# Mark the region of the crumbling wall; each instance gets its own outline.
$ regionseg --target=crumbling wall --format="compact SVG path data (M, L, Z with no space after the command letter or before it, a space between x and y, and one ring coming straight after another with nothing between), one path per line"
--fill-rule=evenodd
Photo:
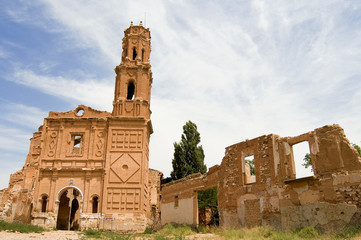
M241 142L227 147L224 157L213 182L218 186L218 208L220 216L220 226L227 227L242 227L269 226L275 229L293 230L307 226L313 226L321 230L339 230L346 226L360 222L361 203L361 159L356 150L350 144L346 137L342 128L338 125L329 125L295 137L282 137L272 134ZM196 191L201 184L194 184L198 179L205 179L207 174L189 177L163 186L162 216L176 213L172 207L163 208L163 203L169 205L175 202L172 197L177 195L182 199L186 192L190 193ZM314 172L314 176L296 179L295 161L293 154L293 146L304 141L308 142L310 149L311 160ZM251 156L254 160L255 173L251 181L250 166L244 159ZM193 206L193 215L198 208ZM194 220L192 224L199 223Z
M3 195L1 200L0 211L0 219L10 222L17 221L21 221L26 223L30 223L32 219L31 213L33 209L33 201L35 184L36 184L35 178L37 174L37 170L39 165L39 157L41 149L41 142L40 142L42 131L42 126L40 126L38 131L34 133L32 138L30 139L30 143L29 154L28 154L24 165L22 169L10 175L9 183L8 188L3 190Z
M149 197L149 209L147 217L148 217L148 223L147 225L153 229L159 229L161 226L160 214L161 208L160 204L161 188L161 180L163 175L162 172L153 169L149 169L149 173L148 177L149 179L148 183Z
M161 221L162 225L169 223L177 223L181 224L183 223L195 226L197 226L199 221L198 216L198 206L197 191L207 189L213 187L218 186L218 178L219 166L217 165L209 169L207 173L203 175L199 173L192 174L182 179L178 180L162 185L162 190L161 194L162 198L161 205Z

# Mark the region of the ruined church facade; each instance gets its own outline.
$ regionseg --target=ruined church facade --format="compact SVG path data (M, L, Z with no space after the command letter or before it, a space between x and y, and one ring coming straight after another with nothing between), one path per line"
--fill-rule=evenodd
M149 169L149 142L152 129L150 104L152 80L152 74L149 59L151 49L150 40L150 31L141 25L132 25L125 30L122 45L123 50L120 64L115 69L116 74L113 107L112 113L104 111L98 111L83 105L78 106L75 110L64 112L50 112L43 124L30 140L30 149L23 169L11 175L8 189L1 191L1 211L0 218L9 221L22 221L50 228L69 229L106 228L126 232L141 232L154 221L159 211L159 193L161 172Z

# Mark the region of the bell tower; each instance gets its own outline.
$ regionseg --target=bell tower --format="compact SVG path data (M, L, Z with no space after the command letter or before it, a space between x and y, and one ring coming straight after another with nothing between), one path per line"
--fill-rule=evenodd
M132 22L130 26L124 32L124 37L122 40L122 53L121 62L115 69L116 76L115 83L115 89L112 115L108 117L107 150L106 155L103 193L102 204L102 214L115 220L112 224L105 221L105 228L123 232L132 231L142 232L146 229L147 219L150 215L148 182L149 166L149 144L150 136L153 131L150 119L150 96L152 81L152 74L149 59L151 47L150 46L150 31L140 24L134 26Z
M152 74L149 59L151 49L150 42L150 31L142 26L142 22L140 25L133 25L132 22L130 27L124 31L125 36L122 41L122 46L123 50L120 64L114 69L117 75L116 78L115 90L112 116L143 117L150 119L150 97L152 81Z

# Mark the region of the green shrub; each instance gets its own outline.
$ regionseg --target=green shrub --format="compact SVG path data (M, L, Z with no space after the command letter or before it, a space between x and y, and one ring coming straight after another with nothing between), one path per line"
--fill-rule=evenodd
M349 239L354 237L359 233L361 233L361 228L360 228L361 226L355 227L357 226L352 226L345 228L343 231L338 234L337 233L337 237L345 239Z
M45 231L45 229L39 226L36 226L28 224L20 223L16 222L12 223L8 223L4 221L0 221L0 231L9 230L7 231L15 232L26 233L30 233L34 232L35 233L39 233Z
M171 236L182 236L191 235L195 233L191 227L185 224L177 226L175 226L171 224L167 224L160 230L155 233L156 236L165 236L163 237Z
M151 234L155 232L154 229L150 228L147 227L144 232L144 234Z
M208 229L204 226L200 225L195 229L197 233L209 233L213 230L209 229Z
M112 232L102 232L102 236L104 239L119 240L130 240L135 238L135 235L133 234L123 234Z
M297 235L302 238L315 238L319 236L320 234L314 227L308 226L309 227L305 227L296 232Z
M170 240L172 239L167 237L161 236L156 236L152 239L157 240Z
M90 230L86 230L84 231L85 235L86 236L92 238L100 238L102 234L101 232L97 230L89 229Z
M243 230L239 229L224 229L217 233L219 234L225 238L226 239L240 239L245 237L245 234Z
M269 238L273 240L292 240L297 239L297 235L296 237L295 234L287 232L277 231L272 231Z

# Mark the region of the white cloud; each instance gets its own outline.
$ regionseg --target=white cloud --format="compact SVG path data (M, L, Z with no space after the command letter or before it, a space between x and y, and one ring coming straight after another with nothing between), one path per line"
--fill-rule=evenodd
M28 142L28 140L31 136L28 132L15 128L10 128L7 126L1 124L0 127L0 149L8 151L13 151L13 152L17 151L19 152L26 153L29 148L29 142L25 144L26 138Z
M47 116L47 112L43 111L38 108L31 106L26 106L26 105L9 102L5 102L0 104L0 108L2 113L0 116L0 120L7 121L23 126L36 130L41 124L42 126L43 118Z
M214 1L200 4L188 1L173 2L163 1L111 1L106 3L93 1L40 1L44 10L37 21L43 22L41 26L49 32L56 31L66 37L65 45L72 43L74 48L92 48L98 50L92 58L114 66L120 62L122 32L133 19L136 25L147 14L147 22L152 34L152 46L151 63L153 67L152 118L155 132L151 139L150 166L169 174L173 152L173 142L179 141L183 124L190 119L198 125L206 155L207 165L219 164L228 145L265 134L274 133L284 136L301 134L326 124L340 123L345 129L348 137L354 142L361 141L361 128L358 123L361 118L360 100L361 76L360 60L361 52L361 28L359 20L361 3L337 1L297 2L278 1L274 2L257 0L251 3L243 2ZM99 79L84 77L77 79L60 75L52 75L51 70L42 76L28 66L14 73L11 81L34 88L67 101L71 101L110 111L113 97L113 77ZM78 69L85 77L88 69ZM50 24L44 23L44 19L50 19ZM21 14L26 17L25 9Z
M112 102L113 86L108 83L110 81L98 79L86 79L80 80L69 79L59 76L48 76L38 75L30 70L18 70L7 80L30 87L37 89L43 92L60 98L66 101L77 103L73 105L86 104L97 108L111 110L110 107Z

